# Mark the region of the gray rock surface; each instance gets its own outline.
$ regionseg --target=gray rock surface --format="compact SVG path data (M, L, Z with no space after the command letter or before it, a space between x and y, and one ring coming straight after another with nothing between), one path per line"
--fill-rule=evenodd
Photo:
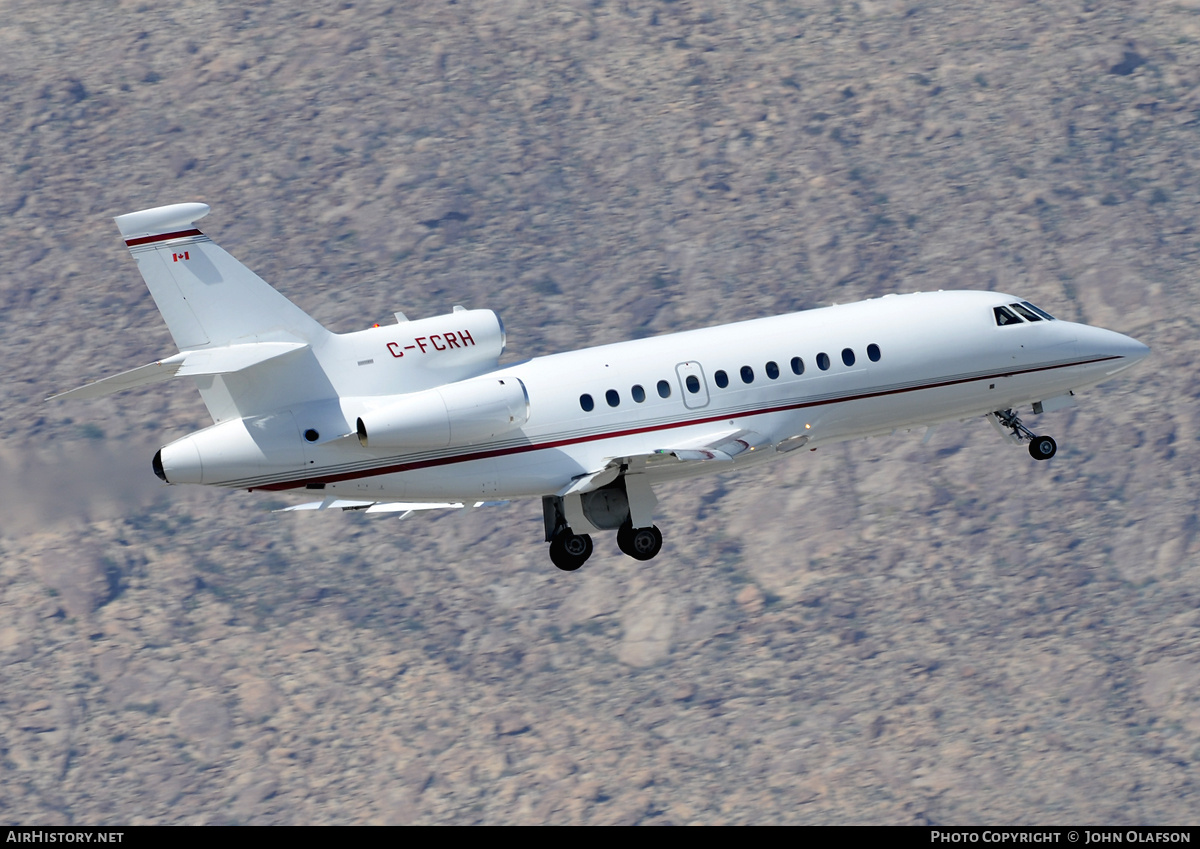
M0 21L0 704L0 820L12 823L1189 823L1198 807L1200 381L1197 377L1200 13L1195 3L636 2L178 3L10 1ZM1152 358L1044 421L1062 448L1052 463L1033 464L979 421L822 449L754 471L664 488L658 516L667 544L653 564L633 563L605 539L583 572L560 575L546 562L538 504L422 518L270 515L282 499L157 485L148 462L158 445L208 422L195 390L183 381L91 402L43 405L43 396L172 353L170 339L109 218L139 208L192 199L213 204L207 232L335 331L477 304L503 313L514 358L895 292L961 287L1017 292L1057 314L1129 332L1153 347Z

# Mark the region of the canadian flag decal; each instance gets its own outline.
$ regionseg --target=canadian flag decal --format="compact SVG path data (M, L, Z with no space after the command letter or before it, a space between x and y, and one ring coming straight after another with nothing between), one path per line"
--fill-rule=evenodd
M181 260L190 260L189 251L185 251L181 253L172 253L173 262L177 262Z

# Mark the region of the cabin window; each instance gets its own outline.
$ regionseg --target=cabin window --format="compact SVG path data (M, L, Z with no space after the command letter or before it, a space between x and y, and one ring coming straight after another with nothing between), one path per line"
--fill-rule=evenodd
M644 402L646 396L644 388L640 385L634 385L631 389L631 396L636 403L640 403Z
M845 348L841 353L842 361L848 367L855 365L856 357L854 351L849 348Z
M826 353L822 352L816 356L816 361L819 369L823 371L830 369L830 358Z
M660 380L657 384L657 391L661 398L669 398L671 394L671 388L669 382L665 380Z
M620 402L619 394L614 388L606 391L606 401L610 407L617 407Z
M997 326L1005 326L1024 322L1013 313L1006 307L1002 306L993 307Z
M694 375L688 375L685 382L686 387L689 392L693 394L699 393L700 389L700 383L698 378Z
M775 362L771 361L766 363L765 367L765 371L769 379L774 380L778 378L780 373L778 365Z
M1042 321L1042 318L1033 311L1028 309L1021 304L1014 303L1009 305L1011 309L1015 311L1019 315L1028 321L1033 322Z
M594 409L594 402L591 395L585 393L580 396L580 405L583 411L590 412Z
M753 369L747 365L740 368L740 376L743 383L748 384L752 383L754 379Z
M1027 301L1021 304L1042 317L1043 318L1048 321L1054 321L1055 319L1053 316L1029 302Z
M803 358L797 356L792 358L790 363L792 371L796 375L803 375L805 368Z
M729 381L727 373L723 370L717 370L713 375L715 384L720 388L727 388Z
M873 343L868 345L867 350L868 357L871 362L879 362L881 358L881 352L879 346Z

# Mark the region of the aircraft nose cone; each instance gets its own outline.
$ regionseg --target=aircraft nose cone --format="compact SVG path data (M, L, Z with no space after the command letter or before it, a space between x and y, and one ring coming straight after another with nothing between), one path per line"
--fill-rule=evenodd
M1137 340L1116 332L1097 328L1089 328L1089 333L1079 340L1082 346L1088 349L1088 353L1098 357L1117 358L1117 367L1107 372L1110 374L1128 368L1145 358L1150 352L1150 348Z
M1130 337L1123 337L1128 345L1129 349L1129 353L1122 355L1130 358L1135 362L1139 361L1144 358L1149 354L1151 349L1149 347Z
M1111 332L1111 339L1107 340L1112 354L1120 357L1131 365L1145 358L1150 352L1150 348L1137 340L1119 333Z

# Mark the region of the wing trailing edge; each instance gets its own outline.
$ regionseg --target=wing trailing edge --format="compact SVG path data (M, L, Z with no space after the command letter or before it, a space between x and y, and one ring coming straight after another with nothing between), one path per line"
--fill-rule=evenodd
M681 443L673 447L657 449L649 453L609 458L601 469L576 476L556 494L560 497L579 495L601 489L616 480L618 476L638 470L642 472L674 463L692 464L714 462L730 462L738 455L770 444L766 438L755 432L742 429L731 429L704 435Z
M401 513L399 518L403 519L415 512L428 510L473 508L504 505L509 501L448 502L435 503L415 502L378 502L366 500L342 499L331 497L322 501L305 503L275 510L271 512L321 511L331 509L338 509L344 511L362 511L368 513Z

